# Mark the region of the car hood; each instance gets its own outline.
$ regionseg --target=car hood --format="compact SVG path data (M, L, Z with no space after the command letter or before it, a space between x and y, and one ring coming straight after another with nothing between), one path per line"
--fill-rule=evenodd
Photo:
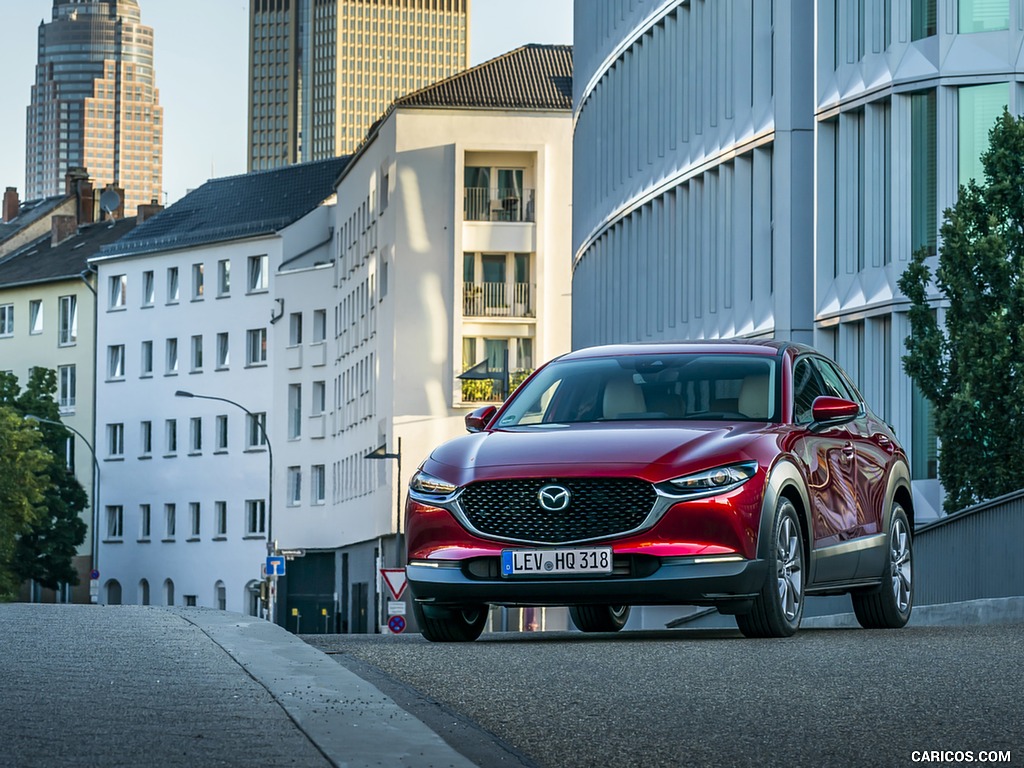
M515 475L547 475L576 476L595 473L641 476L655 482L677 476L679 471L693 471L738 461L757 459L770 464L773 426L762 423L669 423L605 422L597 424L549 425L496 430L457 438L438 447L424 464L424 470L461 485L472 480Z

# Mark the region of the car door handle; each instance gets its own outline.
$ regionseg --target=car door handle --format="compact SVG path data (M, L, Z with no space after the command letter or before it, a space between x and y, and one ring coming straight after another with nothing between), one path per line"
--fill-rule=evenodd
M854 459L855 453L855 447L851 442L847 442L842 449L842 453L845 459L850 460Z

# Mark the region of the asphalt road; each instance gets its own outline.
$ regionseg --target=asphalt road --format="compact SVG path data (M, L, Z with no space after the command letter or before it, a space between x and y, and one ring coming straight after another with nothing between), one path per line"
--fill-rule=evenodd
M731 631L695 630L586 635L576 633L490 634L469 645L430 644L418 636L309 636L302 638L378 686L481 766L531 765L546 768L653 766L877 766L954 765L959 752L971 752L976 765L991 751L1009 753L1011 766L1024 764L1024 624L968 627L909 627L898 631L804 630L787 640L748 640ZM939 758L921 762L920 750Z

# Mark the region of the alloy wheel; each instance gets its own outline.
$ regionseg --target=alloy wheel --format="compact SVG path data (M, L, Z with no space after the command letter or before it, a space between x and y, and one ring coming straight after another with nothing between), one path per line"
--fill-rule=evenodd
M802 582L803 576L801 538L796 521L788 515L782 520L778 530L777 547L777 586L780 606L787 620L794 620L799 612L802 593Z

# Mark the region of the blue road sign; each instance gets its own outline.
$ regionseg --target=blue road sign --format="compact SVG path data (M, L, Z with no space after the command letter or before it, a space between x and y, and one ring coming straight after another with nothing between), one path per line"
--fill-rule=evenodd
M285 566L285 556L268 556L266 559L266 572L268 576L284 576L286 571Z
M402 633L406 627L406 623L404 617L400 615L395 615L390 618L388 624L390 631L396 634Z

